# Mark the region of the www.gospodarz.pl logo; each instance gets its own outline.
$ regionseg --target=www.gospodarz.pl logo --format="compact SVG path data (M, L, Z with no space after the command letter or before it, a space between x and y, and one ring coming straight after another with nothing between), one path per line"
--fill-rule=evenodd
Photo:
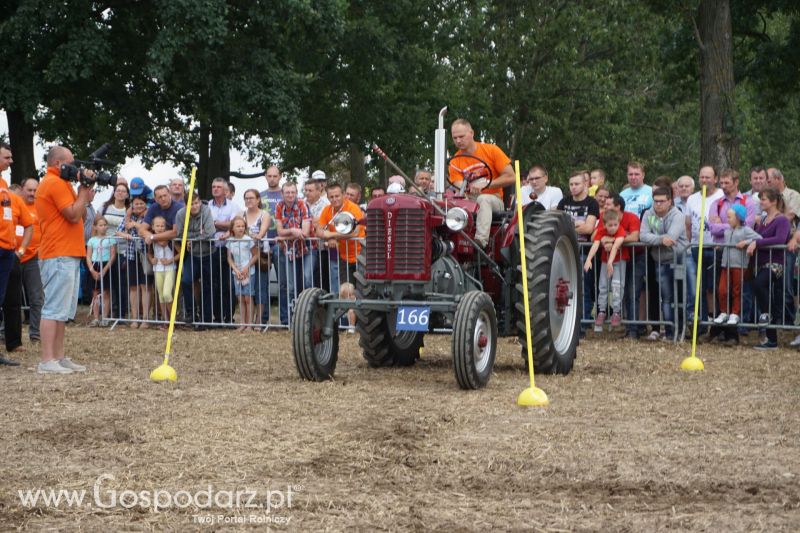
M293 499L303 488L298 485L289 485L280 489L269 488L261 490L248 488L231 490L218 489L209 484L206 488L194 491L184 490L173 491L164 489L143 490L117 489L104 486L104 483L116 481L112 474L103 474L95 480L89 495L85 489L67 489L43 488L18 490L18 496L21 504L26 508L43 507L94 507L102 509L122 508L127 509L139 508L159 512L169 509L189 509L206 510L215 509L238 510L258 510L266 514L292 509Z

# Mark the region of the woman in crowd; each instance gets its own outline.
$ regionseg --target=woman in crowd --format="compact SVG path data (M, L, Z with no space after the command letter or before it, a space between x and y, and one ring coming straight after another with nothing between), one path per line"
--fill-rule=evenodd
M262 324L263 309L264 305L269 306L269 256L270 245L266 242L262 242L271 224L271 218L269 213L263 210L260 194L256 189L247 189L244 194L245 210L243 215L246 223L249 236L255 241L260 244L258 266L255 276L255 282L253 298L255 316L254 323Z
M121 241L117 247L117 257L110 273L110 289L112 316L118 318L123 318L127 310L128 304L127 289L125 285L127 261L125 256L127 247ZM99 214L105 217L108 223L107 236L115 238L119 224L125 220L130 206L130 197L129 188L126 183L122 182L115 186L111 197L102 205Z
M764 218L754 228L761 238L753 241L747 249L749 255L753 255L757 249L756 264L757 272L754 285L758 307L761 313L758 319L759 326L782 323L781 313L784 307L783 297L784 255L784 248L775 249L766 247L786 245L790 234L790 222L783 214L784 202L781 194L775 188L769 188L759 192L761 210L765 213ZM756 346L757 349L777 349L777 332L775 328L766 328L766 339Z
M130 307L131 328L137 328L140 317L140 306L142 311L141 317L146 321L149 317L149 313L151 298L152 277L145 274L143 264L146 259L144 255L144 242L139 236L139 230L144 228L144 216L147 209L147 205L144 196L136 196L131 203L131 209L129 217L123 220L117 228L117 237L122 239L127 243L125 256L127 264L126 268ZM142 322L141 329L148 328L148 323Z

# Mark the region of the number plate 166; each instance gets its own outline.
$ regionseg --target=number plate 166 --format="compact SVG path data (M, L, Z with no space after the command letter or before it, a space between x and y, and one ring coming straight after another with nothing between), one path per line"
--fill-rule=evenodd
M429 331L429 326L430 308L427 306L402 306L397 309L396 331Z

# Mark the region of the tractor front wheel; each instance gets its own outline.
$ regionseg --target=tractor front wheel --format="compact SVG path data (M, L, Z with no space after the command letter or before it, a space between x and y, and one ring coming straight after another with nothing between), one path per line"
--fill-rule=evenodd
M453 323L452 348L455 376L459 386L463 389L478 389L484 387L490 379L496 355L497 339L497 323L494 305L492 299L485 293L481 291L470 291L464 295L457 306Z
M296 302L295 311L291 328L291 338L295 364L302 379L312 381L322 381L331 379L333 375L337 364L339 343L338 328L332 327L332 333L328 338L323 338L323 328L325 324L326 310L320 303L320 298L326 293L320 288L310 288L303 291Z

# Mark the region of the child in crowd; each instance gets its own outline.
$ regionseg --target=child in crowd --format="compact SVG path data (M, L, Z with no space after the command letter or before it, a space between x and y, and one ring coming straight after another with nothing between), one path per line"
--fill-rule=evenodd
M169 316L169 307L173 300L173 296L176 280L176 259L173 244L170 240L154 240L151 248L148 252L148 259L153 268L157 296L160 307L161 319L165 321ZM152 221L152 230L155 235L166 231L166 218L157 215ZM160 325L158 329L165 330L165 325ZM145 328L148 324L144 322L141 327Z
M228 263L231 268L234 279L235 294L239 299L241 314L241 320L243 324L252 324L252 297L254 293L253 288L255 284L255 264L258 259L259 252L255 242L247 233L247 224L244 218L236 215L231 221L231 234L226 244L228 251ZM240 332L252 331L249 326L242 325L236 330Z
M355 286L349 282L341 283L339 294L341 299L356 300ZM347 333L353 333L356 322L355 310L351 309L347 311L348 325Z
M109 292L111 284L110 270L116 258L116 238L106 236L108 228L108 222L104 216L100 215L93 220L92 236L87 243L87 254L86 261L89 271L95 282L91 307L91 312L94 318L90 323L89 327L96 327L100 325L104 325L110 309Z
M718 300L720 313L714 320L715 324L737 325L740 319L742 281L749 262L746 248L752 241L761 237L756 231L745 224L747 214L746 209L743 205L735 204L727 212L727 219L730 227L724 230L724 242L726 246L722 249L721 267L718 288ZM731 301L729 306L729 297Z
M608 252L604 245L601 252L601 263L599 281L597 309L597 315L595 321L595 332L601 332L606 318L606 310L610 303L612 311L611 328L621 325L621 314L622 294L628 250L621 247L625 237L625 230L620 226L621 217L619 213L613 210L605 210L603 217L603 225L598 228L594 236L594 241L585 261L584 269L587 273L592 267L592 261L601 245L601 238L606 237L612 237L613 241ZM611 279L611 293L608 292L608 283Z

